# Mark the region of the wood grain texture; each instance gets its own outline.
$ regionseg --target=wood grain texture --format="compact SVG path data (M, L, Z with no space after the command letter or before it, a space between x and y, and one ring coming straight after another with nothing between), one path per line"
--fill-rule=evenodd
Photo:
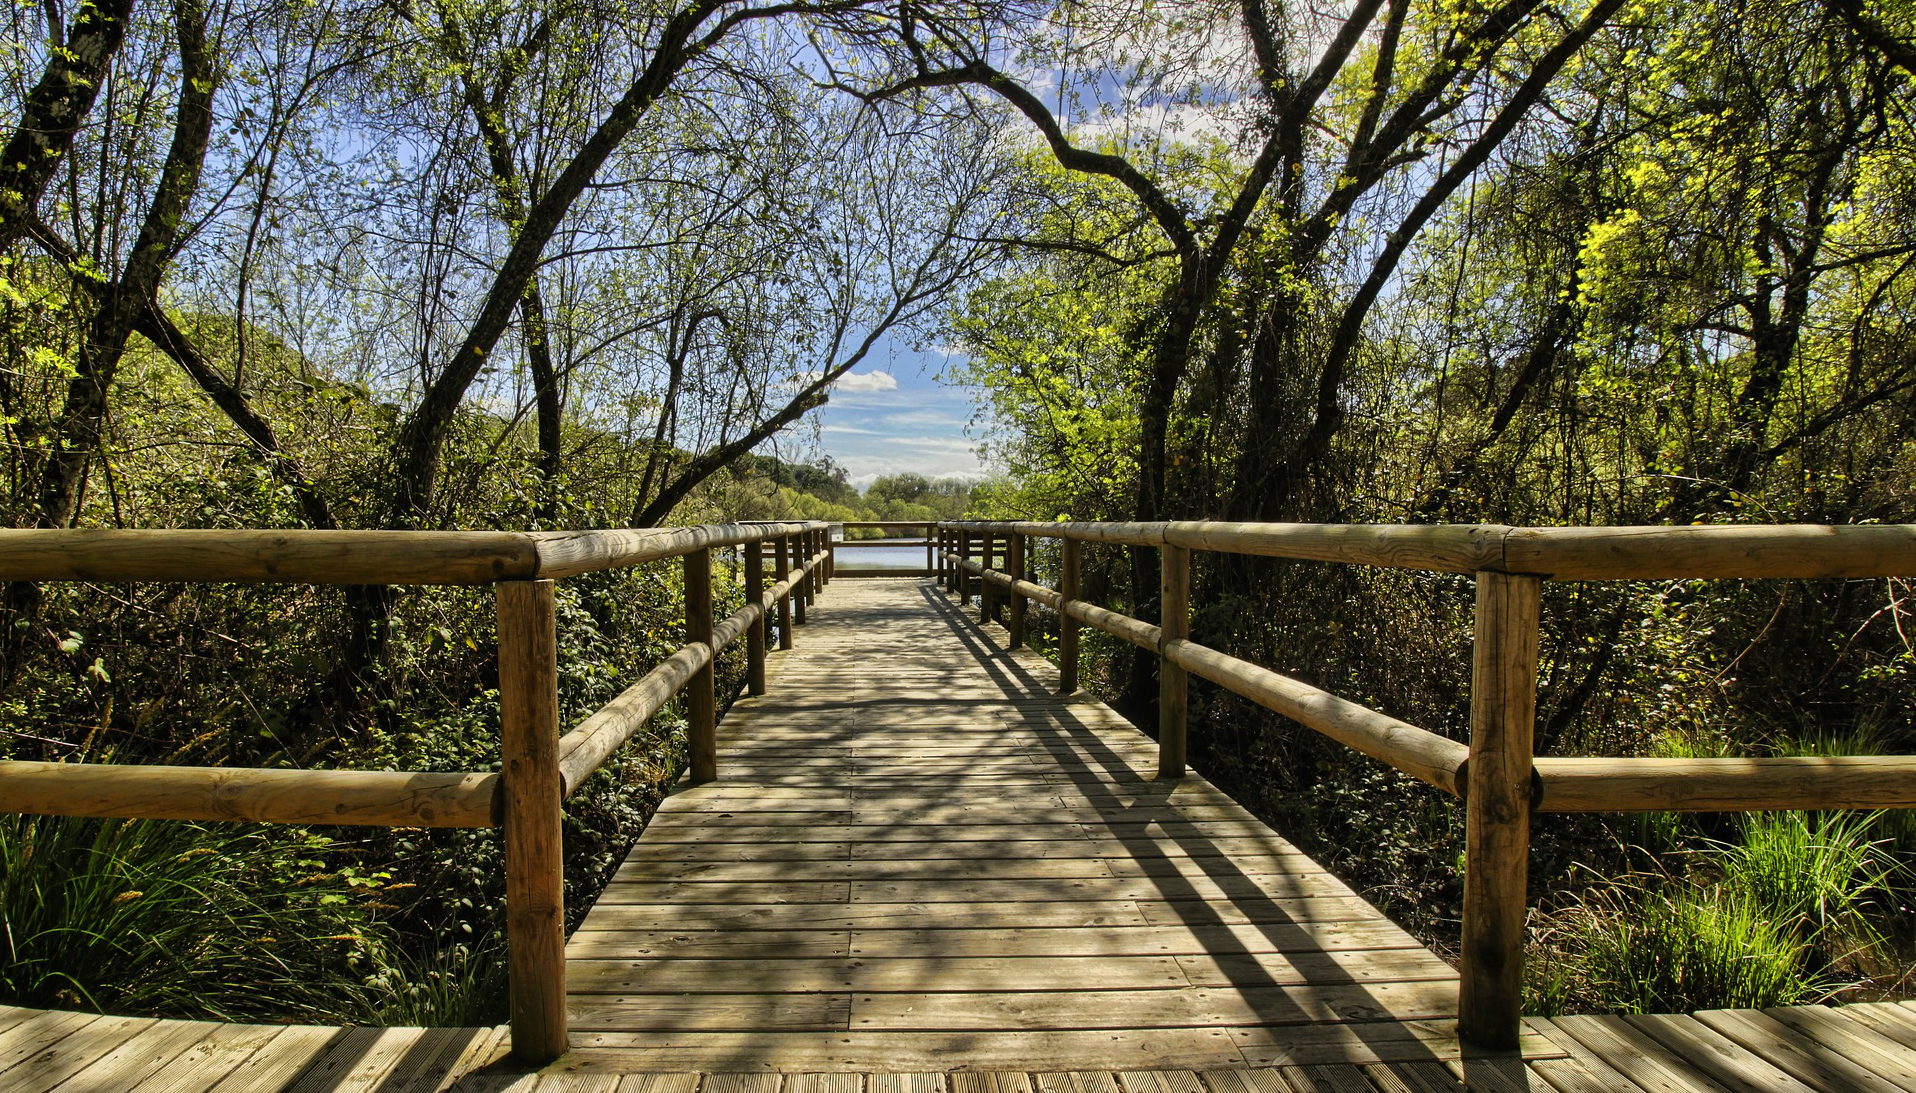
M58 815L189 820L362 825L401 827L494 827L499 776L491 773L294 770L33 762L0 760L0 796L9 811Z
M1531 785L1541 593L1539 578L1482 572L1478 575L1472 690L1462 975L1458 1013L1460 1035L1474 1044L1496 1049L1515 1049L1520 1030Z
M503 582L497 586L498 631L506 874L508 952L513 1055L525 1063L545 1063L566 1051L562 810L564 788L560 766L554 593L552 581Z

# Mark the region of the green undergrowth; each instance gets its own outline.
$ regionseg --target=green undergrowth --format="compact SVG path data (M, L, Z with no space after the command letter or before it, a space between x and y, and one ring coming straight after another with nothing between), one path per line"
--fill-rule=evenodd
M0 986L9 1001L26 1006L233 1020L295 1019L330 1022L365 1019L380 1007L376 975L391 950L391 934L378 923L370 894L388 879L329 865L335 848L319 836L289 828L0 815L0 907L6 931L0 939Z
M1825 1000L1856 983L1886 939L1877 924L1897 901L1900 872L1880 835L1882 814L1778 812L1740 816L1735 836L1695 852L1667 856L1674 868L1663 874L1635 874L1614 880L1544 917L1533 938L1527 1009L1544 1014L1585 1011L1680 1012L1718 1008L1759 1008Z

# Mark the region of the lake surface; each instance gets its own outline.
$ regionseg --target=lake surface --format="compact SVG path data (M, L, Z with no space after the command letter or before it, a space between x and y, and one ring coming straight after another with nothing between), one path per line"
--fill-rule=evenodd
M875 545L873 540L850 543L839 542L835 547L836 563L840 567L854 569L878 569L923 570L927 560L924 540L896 540L897 545L883 546Z

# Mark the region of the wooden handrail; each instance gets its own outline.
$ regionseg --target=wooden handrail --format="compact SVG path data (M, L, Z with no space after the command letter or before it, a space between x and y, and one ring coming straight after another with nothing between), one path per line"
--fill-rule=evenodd
M1531 574L1564 581L1753 578L1868 578L1916 576L1916 525L1718 525L1573 528L1514 527L1499 525L1412 525L1250 524L1209 521L1125 523L959 521L940 526L1080 541L1152 547L1171 545L1197 550L1452 573L1498 572Z
M399 585L482 585L503 581L560 578L674 557L702 549L743 544L824 528L825 524L788 522L653 529L566 532L145 530L99 529L0 529L0 581L54 581Z
M35 762L0 760L0 800L8 812L89 817L416 827L495 827L499 774L471 772L401 772Z

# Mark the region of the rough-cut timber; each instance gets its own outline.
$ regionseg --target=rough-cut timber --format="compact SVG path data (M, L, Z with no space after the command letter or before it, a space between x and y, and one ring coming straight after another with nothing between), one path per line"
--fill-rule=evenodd
M977 1068L1027 1070L1238 1067L1261 1061L1363 1062L1454 1057L1455 973L1367 903L1201 778L1158 781L1156 745L1099 702L1057 696L1057 673L1035 653L1005 649L1000 627L981 628L928 580L838 581L820 600L797 651L776 656L767 696L738 702L720 725L720 780L670 797L568 947L569 1007L576 1065L595 1070L859 1072Z

